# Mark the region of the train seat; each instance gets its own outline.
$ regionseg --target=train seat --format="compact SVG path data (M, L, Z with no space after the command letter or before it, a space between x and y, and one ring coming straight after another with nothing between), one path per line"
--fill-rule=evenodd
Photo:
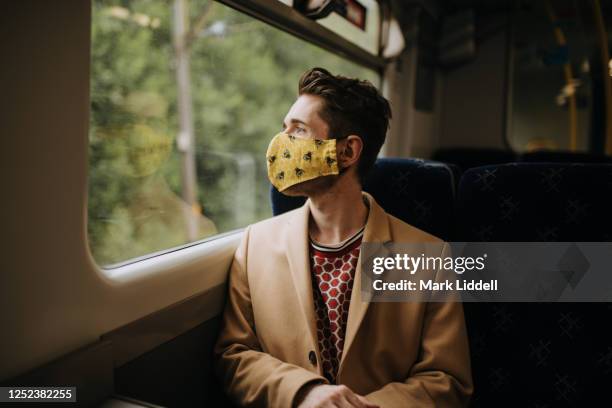
M370 193L387 212L418 228L444 239L450 239L453 221L453 205L455 193L455 176L452 170L446 164L420 159L382 158L377 160L374 168L364 184L364 190ZM278 192L275 188L271 186L271 199L274 216L296 208L305 202L304 197L288 197Z
M457 200L457 223L458 239L465 241L612 241L612 218L609 213L612 206L612 164L512 163L512 164L488 166L470 169L461 178Z
M488 148L478 148L456 147L454 148L441 148L435 151L432 156L432 160L456 165L463 171L475 167L513 162L516 160L516 153L508 149Z
M582 152L561 151L539 150L537 151L529 152L521 154L518 160L521 162L539 162L572 163L612 163L612 156Z
M605 328L612 317L612 307L604 303L465 303L464 307L470 342L475 389L472 407L509 406L544 406L555 397L555 407L597 404L597 400L603 398L612 379L612 371L608 362L612 337ZM564 164L516 163L470 169L462 177L457 197L458 238L462 241L496 242L511 241L612 241L612 164Z

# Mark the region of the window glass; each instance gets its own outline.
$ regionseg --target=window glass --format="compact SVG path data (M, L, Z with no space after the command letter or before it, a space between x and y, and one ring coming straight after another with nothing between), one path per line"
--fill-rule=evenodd
M583 21L578 2L571 3L569 9L560 1L534 3L532 7L521 9L515 16L512 56L512 84L508 136L511 146L518 151L546 149L575 150L588 150L593 99L592 63L599 64L597 53L588 30L592 22Z
M205 0L121 0L94 0L92 17L91 107L89 141L89 169L88 232L91 252L98 263L107 266L233 230L271 216L266 173L265 153L269 140L279 130L283 117L296 97L297 81L301 73L314 66L322 66L333 72L368 79L377 85L377 74L218 3Z

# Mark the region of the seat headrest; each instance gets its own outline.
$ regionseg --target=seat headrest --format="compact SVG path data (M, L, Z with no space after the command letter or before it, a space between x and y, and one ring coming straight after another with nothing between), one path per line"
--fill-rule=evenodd
M372 195L385 211L406 222L425 231L444 239L448 238L451 230L455 183L454 174L448 166L441 163L419 159L387 158L382 158L377 160L374 167L364 182L364 190ZM277 215L301 206L306 200L302 197L288 197L278 192L275 188L271 186L271 195L273 214Z

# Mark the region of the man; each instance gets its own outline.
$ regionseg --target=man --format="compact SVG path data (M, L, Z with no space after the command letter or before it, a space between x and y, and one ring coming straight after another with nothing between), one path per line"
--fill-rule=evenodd
M308 196L308 201L301 208L250 226L245 232L230 269L228 299L221 333L215 349L217 370L227 393L241 406L300 407L454 407L466 405L472 390L468 346L461 303L400 303L363 301L361 292L359 258L360 242L436 242L440 240L385 213L372 197L361 191L361 181L373 164L384 141L391 113L388 103L369 82L332 75L324 69L314 68L303 75L299 83L299 96L284 119L283 132L273 139L267 153L269 176L272 183L285 194Z

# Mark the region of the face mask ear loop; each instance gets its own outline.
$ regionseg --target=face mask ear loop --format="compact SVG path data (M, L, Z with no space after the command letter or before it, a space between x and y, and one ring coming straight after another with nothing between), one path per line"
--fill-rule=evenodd
M340 176L344 174L348 169L347 167L343 168L340 168L340 160L338 160L338 168L339 174ZM348 138L351 135L349 135L338 138L334 139L336 140L336 150L339 143L337 142ZM337 151L337 156L339 156L338 152Z

